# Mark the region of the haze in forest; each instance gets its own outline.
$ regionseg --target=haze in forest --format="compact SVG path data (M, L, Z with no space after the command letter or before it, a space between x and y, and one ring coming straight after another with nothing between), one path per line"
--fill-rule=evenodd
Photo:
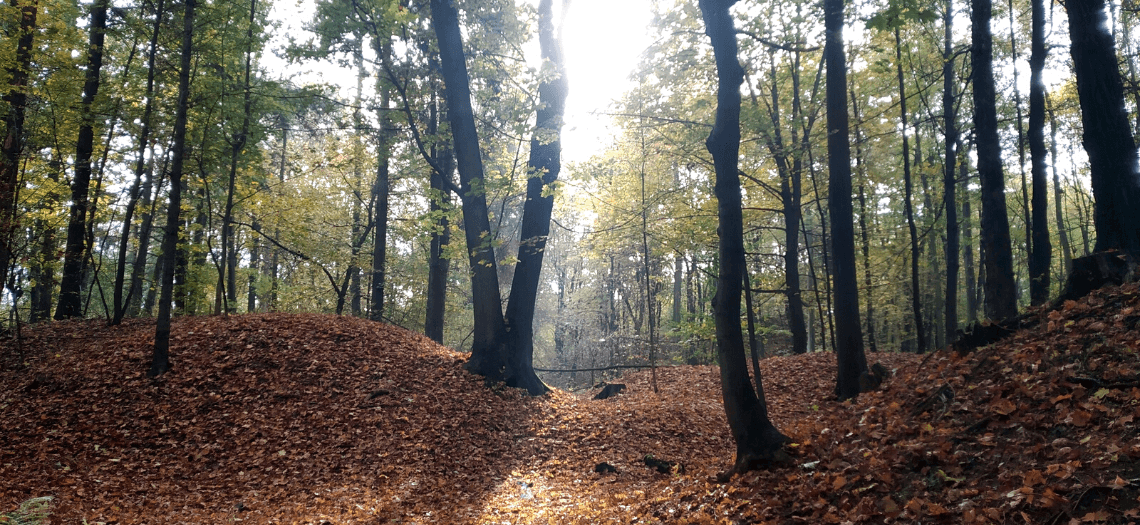
M584 161L610 144L617 131L611 124L612 103L636 85L631 76L642 53L651 40L647 30L652 14L652 0L572 0L562 12L561 31L567 74L570 84L563 134L563 157L567 162ZM328 61L290 64L279 56L290 39L303 40L312 35L303 28L311 19L314 7L314 0L299 0L295 2L274 3L270 17L282 26L270 41L269 51L263 58L264 66L273 73L288 76L295 75L298 82L330 82L340 86L342 95L348 97L356 82L352 71ZM529 59L534 65L539 62L537 45L532 41L524 45ZM533 5L536 0L523 0Z

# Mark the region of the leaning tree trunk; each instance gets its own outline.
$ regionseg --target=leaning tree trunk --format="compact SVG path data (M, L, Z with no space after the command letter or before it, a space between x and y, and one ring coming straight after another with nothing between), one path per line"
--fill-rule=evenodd
M985 315L991 321L999 321L1014 317L1017 311L1009 224L1004 189L1004 177L997 126L994 78L992 64L993 46L990 22L992 7L992 0L972 0L972 46L974 119L979 176L981 184L982 219L980 226L985 278Z
M842 400L856 397L860 392L859 378L867 369L860 325L854 241L847 102L846 64L842 37L844 0L824 0L826 35L824 58L827 67L826 88L828 144L830 178L829 207L831 213L833 253L835 258L834 275L836 294L835 309L837 345L837 396Z
M81 110L81 121L76 149L75 172L71 187L71 202L59 296L55 319L65 319L82 315L81 291L86 257L86 225L89 212L89 189L91 178L91 160L94 149L94 133L95 119L93 108L100 84L100 72L103 60L103 46L110 0L98 0L91 8L91 24L89 28L89 45Z
M729 425L736 444L736 458L731 473L742 472L781 459L781 447L788 439L775 428L769 420L760 376L755 382L762 387L755 391L749 379L740 320L741 287L745 269L743 237L742 200L738 172L740 132L740 87L743 81L743 70L738 61L733 21L729 9L736 0L700 0L699 4L714 51L719 79L716 120L706 145L714 160L715 174L715 194L718 200L719 240L718 254L720 259L717 291L714 299L718 359L720 366L723 400Z
M1032 199L1032 239L1029 266L1030 288L1030 300L1032 305L1043 305L1048 299L1050 284L1050 266L1052 250L1048 229L1046 154L1044 133L1045 115L1045 87L1042 76L1047 52L1045 45L1045 6L1043 0L1032 0L1032 21L1030 66L1029 125L1028 130L1031 161Z
M179 232L183 168L184 163L191 63L195 5L197 0L185 0L179 76L178 99L173 130L169 201L166 225L162 243L162 252L159 264L163 267L158 316L156 322L156 332L151 367L147 376L154 377L162 374L171 368L169 353L171 307L174 289L174 268L176 263Z
M505 326L497 277L497 266L493 246L484 186L484 174L471 100L470 86L456 8L451 0L430 0L433 25L438 39L442 74L446 88L447 105L460 181L464 227L470 266L473 308L474 312L471 357L467 365L468 370L494 380L507 380L519 372L509 367L502 343L505 337Z
M1124 106L1122 81L1112 35L1108 32L1104 0L1068 0L1065 5L1069 15L1071 51L1081 109L1084 132L1083 144L1089 157L1091 181L1095 200L1094 221L1096 232L1095 252L1116 249L1135 255L1140 254L1140 174L1137 167L1136 147Z
M561 142L560 137L568 85L563 65L561 45L556 36L553 18L552 0L541 0L538 9L539 22L538 27L541 55L553 70L539 85L539 108L536 112L536 130L530 146L527 189L523 212L518 257L506 310L506 319L510 366L517 371L514 378L508 380L508 385L526 389L532 395L541 395L548 389L533 371L533 320L543 258L548 237L553 206L553 196L547 191L557 179L560 169Z

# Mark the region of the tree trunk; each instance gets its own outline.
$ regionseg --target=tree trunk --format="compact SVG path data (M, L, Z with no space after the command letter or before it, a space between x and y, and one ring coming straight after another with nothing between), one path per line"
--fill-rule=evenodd
M76 149L75 172L71 187L71 202L58 304L55 315L55 320L82 316L81 292L86 258L86 243L87 219L89 212L89 188L91 180L91 159L94 149L94 128L95 124L94 105L100 83L100 75L103 59L103 47L110 0L96 0L91 9L91 23L89 29L89 45L81 106L81 121Z
M1095 201L1094 220L1097 235L1094 250L1098 252L1115 249L1134 255L1140 254L1140 173L1137 166L1136 146L1124 106L1123 87L1112 35L1108 32L1104 0L1068 0L1065 4L1068 12L1072 57L1081 109L1084 132L1083 143L1089 158L1090 174Z
M874 321L874 305L871 267L870 258L870 246L868 222L869 211L867 205L868 200L865 188L866 175L862 150L863 138L861 132L861 122L855 90L851 88L851 99L852 113L855 119L855 124L856 166L859 177L858 197L860 208L859 220L863 265L865 294L863 298L866 305L866 316L867 338L870 352L878 352Z
M902 127L902 157L904 172L904 208L910 239L910 263L911 303L912 314L917 342L916 352L923 353L927 350L927 346L921 306L921 294L919 284L919 243L913 208L913 184L910 163L909 140L907 134L908 124L905 86L902 63L900 31L897 25L894 29L897 79L900 97L900 112Z
M380 107L378 117L380 124L378 139L379 146L375 181L372 189L374 204L373 215L374 233L372 261L371 297L369 315L371 320L378 321L383 320L385 299L387 242L390 184L390 146L392 130L391 118L389 112L391 89L388 83L382 81L380 88ZM377 51L386 61L391 52L390 46L382 45Z
M257 311L257 292L256 288L260 267L260 251L261 241L260 237L261 227L255 218L252 224L252 230L258 234L252 239L253 244L251 248L249 267L250 273L248 278L247 295L247 313L251 313Z
M433 226L430 247L426 305L425 335L438 343L443 344L443 340L446 306L446 287L450 264L450 260L444 257L444 250L450 241L450 227L447 214L450 203L450 193L446 187L445 180L450 181L454 170L454 157L450 147L450 140L440 136L437 141L438 146L433 144L433 155L440 170L432 170L430 177L431 196L430 201L430 214L436 218ZM432 129L428 131L433 135L437 135L436 123L439 117L437 112L431 123Z
M1011 59L1014 65L1012 89L1014 96L1015 122L1017 133L1018 167L1021 185L1021 201L1025 230L1024 253L1029 266L1029 272L1032 280L1034 244L1037 235L1033 232L1034 225L1032 221L1030 203L1029 184L1026 177L1025 164L1025 137L1023 112L1018 70L1016 66L1019 57L1016 38L1016 24L1013 0L1007 0L1010 32ZM1016 273L1020 277L1020 268Z
M1061 267L1063 276L1070 275L1072 267L1072 251L1067 229L1062 211L1063 192L1060 182L1058 166L1057 141L1057 122L1051 108L1048 107L1051 134L1050 149L1053 189L1053 198L1055 217L1059 240L1062 251L1062 262ZM1045 101L1048 105L1048 97Z
M979 178L981 186L982 219L979 225L985 272L985 314L988 319L996 322L1011 318L1017 315L1016 290L1014 282L1009 224L1004 191L1004 178L996 115L994 78L992 64L993 46L990 25L992 0L972 0L972 46L974 117Z
M957 190L956 169L958 151L956 147L959 139L955 88L956 82L954 53L952 36L953 30L953 0L946 0L943 15L944 32L943 39L943 87L942 106L945 135L943 169L944 207L946 230L945 250L946 272L944 307L944 331L951 344L958 328L958 287L960 244L956 188Z
M164 12L165 0L158 0L154 10L154 18L149 45L147 83L144 93L146 100L142 117L135 169L135 179L130 189L120 237L113 296L113 311L111 325L119 325L127 311L134 288L126 286L126 270L130 239L130 232L136 209L139 201L142 182L146 169L146 152L150 139L150 126L154 103L154 82L156 74L156 58L159 33Z
M1050 284L1050 267L1052 248L1048 231L1046 155L1044 132L1045 110L1045 87L1042 76L1047 52L1045 45L1045 6L1043 0L1033 0L1032 7L1030 104L1029 113L1029 145L1032 165L1031 169L1032 187L1032 241L1029 265L1030 287L1030 300L1032 305L1042 305L1048 300Z
M166 270L162 272L162 280L155 339L151 367L147 376L156 377L171 369L169 354L171 304L174 288L173 275L179 234L181 197L189 91L195 5L197 0L185 0L179 76L178 101L173 129L172 160L170 175L170 196L167 214L167 221L162 244L161 264Z
M833 278L835 282L835 307L837 350L837 395L840 400L855 398L860 392L858 377L867 370L860 324L854 241L847 97L846 62L843 44L844 0L824 0L824 8L826 40L824 54L827 71L826 83L828 164L830 175L829 207L832 225L832 241L835 260Z
M511 283L511 297L507 299L506 312L508 367L514 370L513 377L507 377L507 385L526 389L532 395L546 394L547 388L534 372L534 334L535 302L538 295L538 279L543 267L543 255L546 251L546 240L551 232L551 215L554 209L554 195L548 195L547 189L556 181L562 166L562 116L565 112L565 99L567 95L567 79L562 62L562 45L554 31L553 0L539 0L538 5L538 41L545 66L553 68L553 74L545 76L538 86L539 107L536 111L536 134L530 141L530 158L528 163L527 200L523 203L521 233L519 243L519 262L514 267L514 278ZM651 336L653 312L649 311Z
M460 181L464 227L470 266L474 316L472 340L472 354L467 366L468 370L493 380L503 381L515 376L518 371L511 369L502 344L506 331L497 276L497 269L487 208L482 160L471 102L470 86L456 8L451 0L430 0L432 20L438 40L448 108Z
M736 458L730 473L742 472L785 458L781 448L788 439L773 426L768 417L763 388L754 390L749 380L740 321L740 295L744 274L743 224L741 205L742 200L738 173L740 130L740 87L743 81L743 71L738 61L733 20L729 10L735 0L700 0L699 4L714 51L719 81L717 99L716 122L705 144L714 159L715 175L715 193L718 201L719 265L717 293L715 298L717 349L725 411L736 446ZM761 377L756 377L756 383L762 385Z
M8 271L16 254L15 232L17 228L16 212L19 189L19 162L25 142L25 123L28 83L38 10L38 0L9 0L11 6L19 8L19 21L15 60L8 70L9 84L3 98L9 107L4 120L5 134L0 145L0 280L0 287L8 283Z

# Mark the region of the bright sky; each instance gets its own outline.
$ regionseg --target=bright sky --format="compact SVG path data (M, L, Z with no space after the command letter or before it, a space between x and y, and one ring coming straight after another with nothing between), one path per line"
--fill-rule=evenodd
M563 0L570 3L562 28L564 52L570 91L567 101L566 120L563 132L563 161L583 161L602 150L611 142L608 112L612 101L621 97L631 86L628 77L636 65L640 54L649 44L647 28L651 15L650 0ZM270 43L270 49L278 49L287 44L287 34L300 41L305 40L305 33L300 26L312 18L313 4L311 0L296 0L275 3L271 18L283 24ZM350 96L356 84L352 72L341 70L333 64L297 66L288 66L271 53L263 58L263 64L272 70L303 74L296 80L331 81L341 77L344 96ZM529 45L527 50L533 50L537 61L538 45ZM555 1L555 11L560 12L561 2Z

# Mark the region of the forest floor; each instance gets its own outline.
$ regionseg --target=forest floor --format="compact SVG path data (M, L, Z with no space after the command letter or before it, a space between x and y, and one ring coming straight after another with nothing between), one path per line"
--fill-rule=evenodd
M714 366L658 369L659 394L652 391L647 370L625 376L626 393L594 402L588 393L555 392L537 399L485 382L463 370L464 356L399 328L347 317L273 314L175 319L172 344L173 370L157 380L146 379L154 321L138 319L113 328L99 321L54 322L24 329L20 350L9 343L0 350L0 513L38 496L53 496L51 523L400 523L591 524L614 523L1133 523L1139 521L1140 441L1136 420L1140 414L1140 288L1135 284L1101 290L1052 312L1038 312L1039 325L962 357L948 351L927 355L868 354L897 372L881 390L844 404L833 401L834 355L818 354L766 359L762 365L772 419L795 442L788 448L795 464L717 481L717 474L732 464L734 450L721 406L718 371ZM684 465L662 473L646 465L646 455ZM617 473L594 472L602 461L615 467Z

